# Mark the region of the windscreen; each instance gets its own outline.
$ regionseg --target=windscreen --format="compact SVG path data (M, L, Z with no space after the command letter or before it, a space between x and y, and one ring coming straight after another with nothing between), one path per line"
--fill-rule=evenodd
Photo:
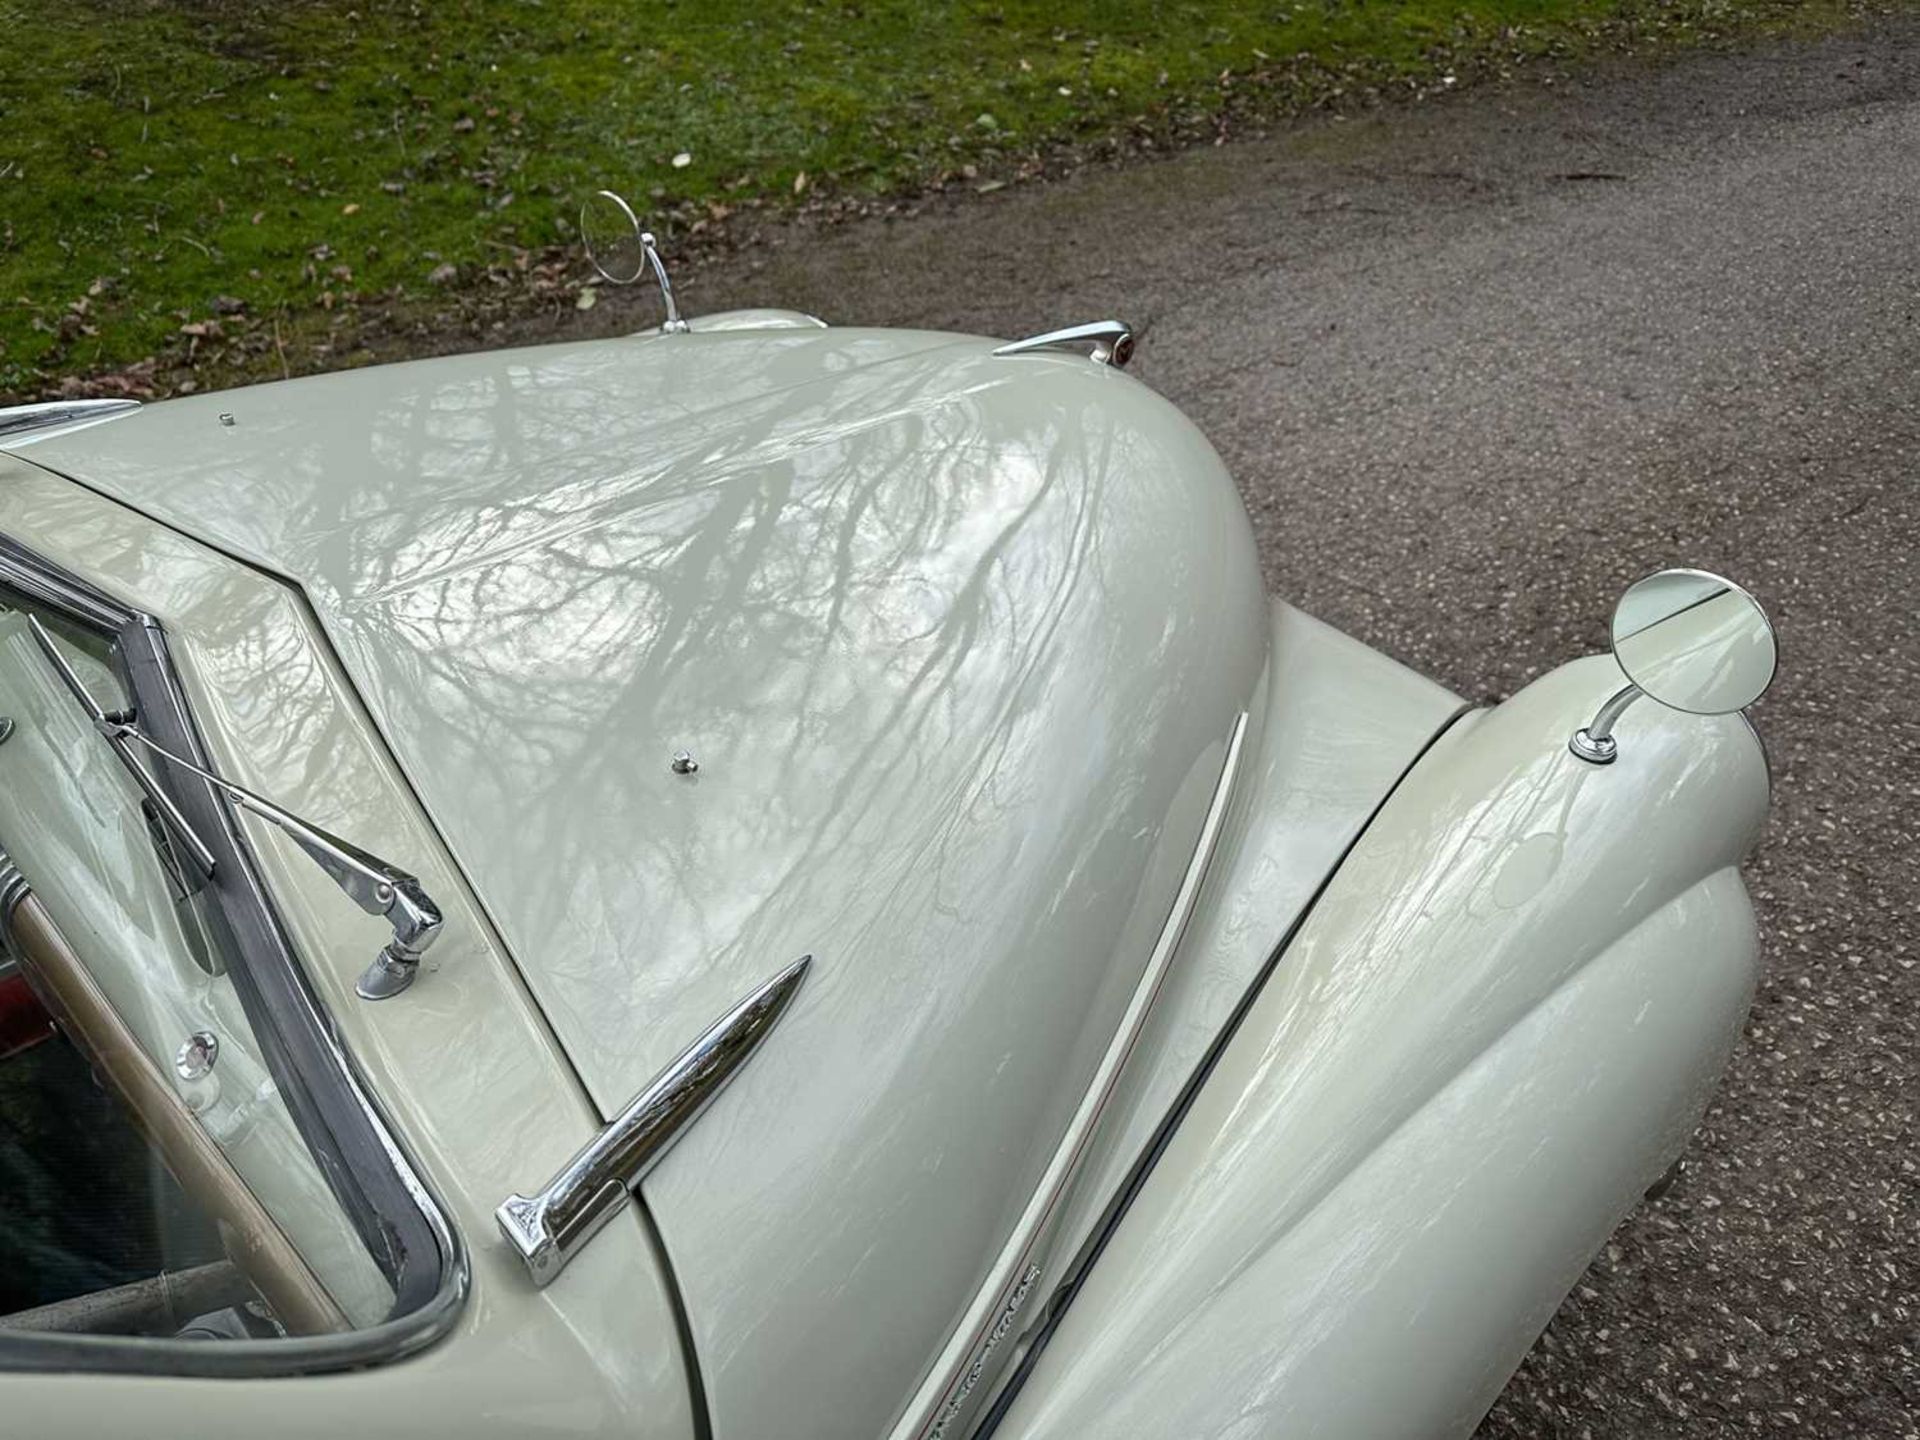
M26 622L33 612L91 694L109 711L132 706L113 640L0 594L0 875L5 875L5 950L0 969L0 1177L8 1221L0 1230L0 1339L8 1330L218 1340L314 1335L381 1323L394 1305L394 1293L305 1142L234 983L235 942L185 828L170 821L67 690Z

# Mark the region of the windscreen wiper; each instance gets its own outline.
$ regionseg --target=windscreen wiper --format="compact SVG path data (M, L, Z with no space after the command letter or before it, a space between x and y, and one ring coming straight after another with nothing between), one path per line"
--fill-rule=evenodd
M399 994L415 980L422 956L437 937L442 921L441 912L413 875L166 748L140 730L133 710L107 712L98 704L38 618L29 614L26 621L36 642L97 731L106 738L200 873L210 879L215 872L215 855L134 751L134 745L208 782L236 805L280 827L366 913L388 919L394 935L355 983L360 996L373 1001Z

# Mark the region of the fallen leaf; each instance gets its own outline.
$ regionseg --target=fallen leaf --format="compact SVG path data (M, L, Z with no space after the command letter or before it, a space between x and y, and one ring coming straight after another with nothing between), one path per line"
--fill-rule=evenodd
M457 278L458 272L457 267L451 263L442 263L429 273L428 278L429 283L437 285L445 285Z
M472 132L476 127L476 123L472 117L463 117L455 122L452 128L457 133Z
M582 312L591 310L597 302L597 291L590 288L584 288L577 294L575 302L575 309Z
M808 184L808 177L805 171L801 171L795 177L792 188L796 195L804 192Z
M688 167L692 162L691 153L682 151L676 154L671 161L673 168L679 169Z
M349 216L358 213L361 207L358 203L348 203L342 207L342 214Z

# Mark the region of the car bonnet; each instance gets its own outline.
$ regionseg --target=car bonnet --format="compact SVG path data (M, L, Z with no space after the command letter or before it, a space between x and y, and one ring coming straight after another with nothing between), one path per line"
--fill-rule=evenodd
M29 458L299 586L603 1115L612 1115L712 1020L804 952L816 961L784 1025L647 1183L646 1198L683 1289L718 1434L870 1434L884 1429L937 1352L1047 1160L1167 915L1231 733L1264 664L1265 608L1244 512L1210 448L1166 403L1122 374L1071 355L995 358L986 342L903 332L798 329L701 334L500 352L334 375L177 402L33 444ZM431 1005L431 976L392 1004Z

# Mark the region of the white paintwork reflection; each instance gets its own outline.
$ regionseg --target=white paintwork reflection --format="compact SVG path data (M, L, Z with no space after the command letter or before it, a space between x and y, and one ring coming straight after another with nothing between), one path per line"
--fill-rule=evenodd
M1356 845L1268 982L1015 1404L998 1440L1318 1434L1425 1437L1467 1434L1608 1230L1685 1141L1737 1035L1753 981L1753 918L1734 868L1752 841L1767 803L1763 758L1743 722L1648 712L1632 754L1605 771L1566 754L1561 736L1617 683L1617 667L1600 657L1556 670L1495 710L1460 721L1418 765Z

